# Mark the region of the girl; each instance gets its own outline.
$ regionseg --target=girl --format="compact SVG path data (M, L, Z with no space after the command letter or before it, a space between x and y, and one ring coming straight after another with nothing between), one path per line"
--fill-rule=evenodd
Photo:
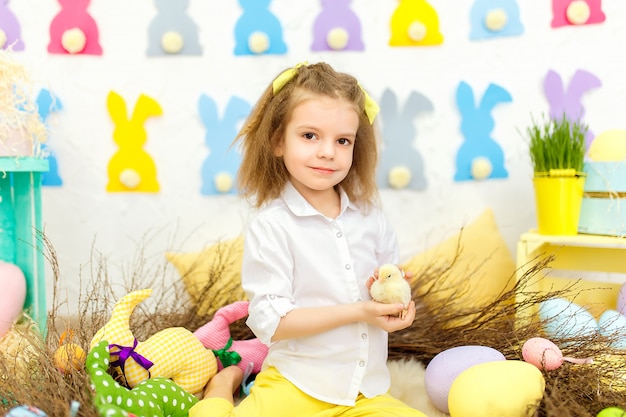
M337 72L326 63L302 64L281 73L265 91L235 140L242 143L243 157L238 176L240 189L259 211L245 232L242 283L250 302L247 324L261 341L269 346L268 355L250 393L236 408L233 404L233 393L242 382L242 371L235 366L227 367L210 380L203 399L190 410L190 417L231 416L288 417L299 416L425 416L387 394L391 381L387 368L387 333L409 327L415 318L415 304L411 303L404 319L395 316L404 308L402 304L382 304L371 300L368 288L379 264L398 261L397 241L379 206L375 180L378 146L373 121L379 108L351 75Z

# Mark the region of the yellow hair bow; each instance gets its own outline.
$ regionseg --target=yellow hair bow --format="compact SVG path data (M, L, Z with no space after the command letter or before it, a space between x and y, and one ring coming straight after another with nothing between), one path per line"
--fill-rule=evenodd
M272 84L273 90L273 94L276 95L296 74L299 67L308 65L307 61L299 63L293 67L287 69L276 77ZM372 124L380 110L379 106L376 103L360 84L359 85L365 96L365 103L364 110L371 125Z
M293 79L297 72L297 69L302 66L307 66L308 62L304 61L295 65L294 67L287 69L277 76L273 83L272 82L273 88L273 94L275 95L292 79Z

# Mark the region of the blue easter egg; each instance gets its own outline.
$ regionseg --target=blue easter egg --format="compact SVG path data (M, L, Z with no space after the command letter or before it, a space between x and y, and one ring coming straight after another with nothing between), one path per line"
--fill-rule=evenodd
M611 339L611 347L618 349L626 349L626 317L617 310L607 310L602 314L598 320L599 332L602 335Z
M549 339L560 339L583 336L593 336L598 330L598 324L591 313L583 307L563 298L555 298L540 303L539 310L539 316L542 321L546 321L544 329Z
M23 405L12 408L4 417L49 417L46 413L36 407Z

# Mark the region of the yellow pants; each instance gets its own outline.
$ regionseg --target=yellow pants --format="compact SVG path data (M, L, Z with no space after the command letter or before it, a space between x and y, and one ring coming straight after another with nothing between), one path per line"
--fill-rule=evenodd
M243 399L236 408L229 402L220 398L212 398L201 400L190 409L189 417L223 417L234 416L251 417L329 417L333 416L352 417L376 416L415 417L426 417L423 413L411 408L399 400L394 398L387 394L368 399L363 396L359 395L354 406L346 406L330 404L316 399L304 393L287 380L275 368L270 367L257 375L249 396Z

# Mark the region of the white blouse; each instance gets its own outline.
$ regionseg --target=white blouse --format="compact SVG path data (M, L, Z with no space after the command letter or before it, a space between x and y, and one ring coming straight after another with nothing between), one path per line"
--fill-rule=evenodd
M397 263L398 251L397 239L380 208L373 207L366 214L341 191L341 210L338 218L332 219L317 212L289 182L279 198L262 208L249 225L245 234L242 273L242 285L250 301L247 324L261 341L270 347L263 367L274 366L289 380L304 392L322 401L340 405L353 405L359 392L368 398L388 392L391 380L386 366L388 333L377 327L361 322L345 325L317 335L270 343L281 318L295 308L327 306L352 303L371 298L365 284L376 268L384 263Z

